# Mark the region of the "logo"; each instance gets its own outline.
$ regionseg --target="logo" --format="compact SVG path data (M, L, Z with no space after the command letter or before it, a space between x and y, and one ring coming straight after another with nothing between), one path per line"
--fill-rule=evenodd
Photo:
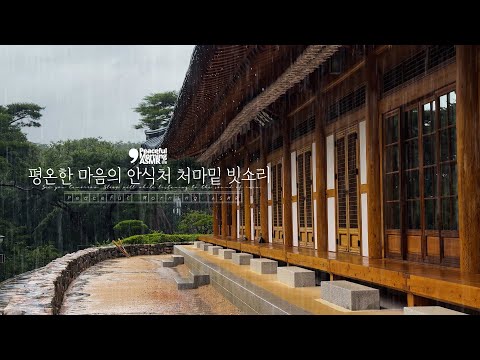
M132 158L131 163L135 163L139 158L139 164L154 165L162 165L167 164L167 148L147 149L142 148L138 149L132 148L129 151L129 156Z

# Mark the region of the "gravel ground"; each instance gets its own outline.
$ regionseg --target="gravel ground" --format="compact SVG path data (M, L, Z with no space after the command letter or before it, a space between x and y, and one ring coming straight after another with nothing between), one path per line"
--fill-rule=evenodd
M184 265L180 265L174 268L163 268L160 264L161 259L169 258L169 254L158 256L141 256L108 260L100 263L86 270L74 281L66 292L61 313L69 315L78 314L165 314L215 314L236 315L241 313L236 307L227 300L210 285L203 286L196 289L178 291L174 279L175 275L187 276L188 268Z

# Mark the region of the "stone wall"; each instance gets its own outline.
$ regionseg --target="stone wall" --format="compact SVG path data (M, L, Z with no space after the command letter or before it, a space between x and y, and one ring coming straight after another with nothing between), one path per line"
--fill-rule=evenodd
M56 259L43 267L8 280L0 284L0 314L7 315L55 315L59 313L65 292L73 280L83 271L101 261L124 256L114 245L109 247L90 248L71 253ZM188 243L162 243L158 244L124 245L126 251L132 256L169 254L173 253L173 246L177 244L190 244Z

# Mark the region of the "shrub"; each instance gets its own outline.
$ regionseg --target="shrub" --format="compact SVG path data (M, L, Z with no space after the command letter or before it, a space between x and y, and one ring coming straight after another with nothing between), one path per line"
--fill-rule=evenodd
M115 233L116 237L122 237L120 238L129 237L135 235L145 234L149 231L148 227L143 221L139 220L125 220L116 224L113 229Z
M172 234L154 233L149 234L131 236L124 239L122 241L123 244L154 244L166 242L192 242L198 239L198 234Z
M213 233L213 216L204 212L198 211L190 211L183 216L179 223L178 228L178 232L185 234L191 233L192 234L209 234Z

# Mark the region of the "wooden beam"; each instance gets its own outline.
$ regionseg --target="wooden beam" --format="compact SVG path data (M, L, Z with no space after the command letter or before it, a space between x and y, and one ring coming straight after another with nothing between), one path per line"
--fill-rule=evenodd
M251 184L250 181L242 181L242 186L244 186L244 205L245 227L245 237L250 240L251 234L251 217L250 194L250 188ZM244 167L243 172L245 172L249 165L248 151L245 151L244 163Z
M269 242L270 235L268 229L268 182L267 177L259 180L260 184L260 215L261 235L265 241L265 242ZM267 174L267 145L266 132L264 128L262 128L260 138L260 167L265 170L265 174Z
M316 173L316 189L317 211L316 217L317 221L317 248L321 251L327 251L328 247L327 224L327 209L326 186L326 147L325 124L325 102L326 100L324 95L319 95L317 98L315 111L316 121L315 132L316 154L316 167L314 170Z
M478 84L479 80L477 59L478 47L471 45L461 45L456 48L457 77L456 88L457 107L456 112L457 150L458 178L458 200L460 247L460 269L465 272L474 273L480 273L480 176L480 142L479 95Z
M226 237L228 234L228 223L227 218L228 212L227 207L228 205L226 197L227 187L227 164L225 158L221 163L221 190L223 194L223 198L221 204L221 220L222 218L221 227L221 233L222 237Z
M283 141L283 161L282 165L283 173L283 220L284 242L285 246L293 246L293 231L292 208L291 174L290 141L290 128L289 119L284 112L282 121L283 123L282 129Z
M366 123L366 144L368 196L367 199L368 223L368 249L370 258L382 258L382 232L381 211L382 197L381 193L380 156L380 126L381 122L378 111L378 80L377 57L375 53L367 54L365 67L367 83L366 86L366 105L365 109Z

